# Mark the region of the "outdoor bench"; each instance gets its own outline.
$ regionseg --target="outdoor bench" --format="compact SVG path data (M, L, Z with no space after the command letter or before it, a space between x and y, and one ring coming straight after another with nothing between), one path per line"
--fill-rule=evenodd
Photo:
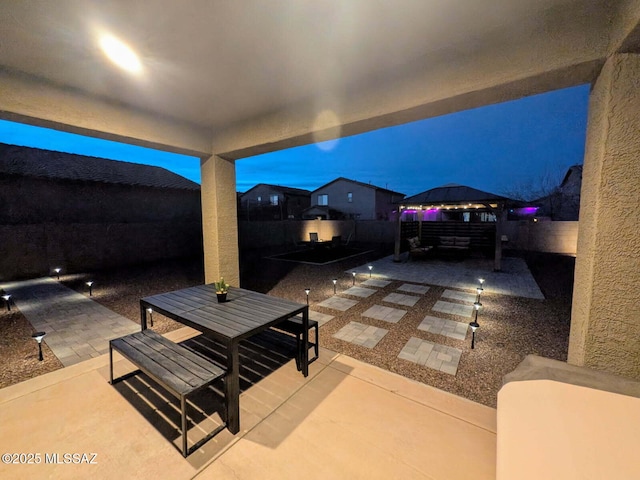
M458 253L468 253L470 248L471 238L469 237L451 236L439 236L439 243L437 246L437 251L441 252Z
M195 444L191 448L187 448L187 430L186 397L191 394L208 386L225 375L226 371L195 353L167 339L151 330L145 330L119 338L111 340L109 345L110 373L110 385L136 374L138 370L113 380L113 349L118 352L156 382L180 400L182 441L182 455L186 457L220 431L224 426L217 429Z
M299 316L294 316L275 325L274 328L278 329L296 336L296 362L297 370L300 372L301 368L303 349L302 345L303 325L303 319ZM309 342L309 347L314 347L314 357L308 359L309 364L318 359L319 355L319 333L318 331L319 325L317 321L309 319L309 331L313 328L315 331L315 343Z

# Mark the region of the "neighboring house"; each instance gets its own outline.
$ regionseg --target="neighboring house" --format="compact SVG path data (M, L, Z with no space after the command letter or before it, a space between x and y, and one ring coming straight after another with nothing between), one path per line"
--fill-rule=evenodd
M312 206L302 217L307 218L314 218L319 217L327 219L344 218L353 218L363 220L389 220L396 208L395 204L404 198L405 194L360 182L340 177L311 192L311 202Z
M2 279L48 274L54 266L61 265L67 272L110 267L202 253L200 185L163 168L32 148L0 144L0 242L4 252L0 259L0 275Z
M261 183L256 185L244 193L240 195L240 202L239 217L248 220L273 220L300 219L302 211L310 206L310 192L307 190Z
M531 202L539 206L537 216L548 217L555 221L576 221L579 219L580 197L583 169L582 165L574 165L569 168L560 185L551 194Z

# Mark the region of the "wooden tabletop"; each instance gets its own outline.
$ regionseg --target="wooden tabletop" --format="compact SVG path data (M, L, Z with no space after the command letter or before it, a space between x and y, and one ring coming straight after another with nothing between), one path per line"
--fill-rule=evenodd
M214 285L202 285L177 291L146 297L141 300L141 304L150 306L156 311L177 321L202 331L222 340L238 340L249 336L280 321L302 312L308 306L299 303L239 288L229 287L226 303L218 303Z

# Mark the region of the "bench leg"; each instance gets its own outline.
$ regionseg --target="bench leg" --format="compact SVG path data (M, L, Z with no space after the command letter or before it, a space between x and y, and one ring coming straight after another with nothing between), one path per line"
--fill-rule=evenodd
M296 334L296 355L295 359L296 363L296 367L298 371L301 371L302 351L302 340L301 338L302 334L301 332Z
M313 360L315 360L320 357L319 356L319 326L317 323L315 326L315 343L314 347L315 357Z
M239 392L239 362L238 343L227 344L227 375L225 385L225 397L227 417L227 427L230 432L235 435L239 432L240 423Z
M302 315L303 320L302 325L303 329L302 336L302 343L303 349L301 359L301 364L303 376L306 377L308 376L309 363L308 360L308 352L309 344L308 346L309 330L309 310L307 306Z
M182 415L181 419L182 429L182 452L184 457L186 458L188 454L187 441L187 425L186 404L186 400L185 395L181 395L180 398L181 409Z
M110 375L110 384L113 385L113 354L111 342L109 342L109 355Z

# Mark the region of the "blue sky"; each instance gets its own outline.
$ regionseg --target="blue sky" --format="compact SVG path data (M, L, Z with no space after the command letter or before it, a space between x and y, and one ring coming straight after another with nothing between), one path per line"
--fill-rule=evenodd
M200 183L200 162L198 158L170 153L106 140L99 139L38 127L8 121L0 120L0 142L11 144L65 152L144 164L160 166Z
M240 160L236 163L237 191L245 191L258 183L269 183L313 190L341 176L387 188L411 195L448 183L458 183L495 193L505 193L535 185L543 178L553 177L560 180L568 168L583 161L586 130L589 86L583 85L509 102L483 107L340 139L332 143L332 149L309 145ZM200 183L198 158L179 155L0 120L0 142L161 166Z

